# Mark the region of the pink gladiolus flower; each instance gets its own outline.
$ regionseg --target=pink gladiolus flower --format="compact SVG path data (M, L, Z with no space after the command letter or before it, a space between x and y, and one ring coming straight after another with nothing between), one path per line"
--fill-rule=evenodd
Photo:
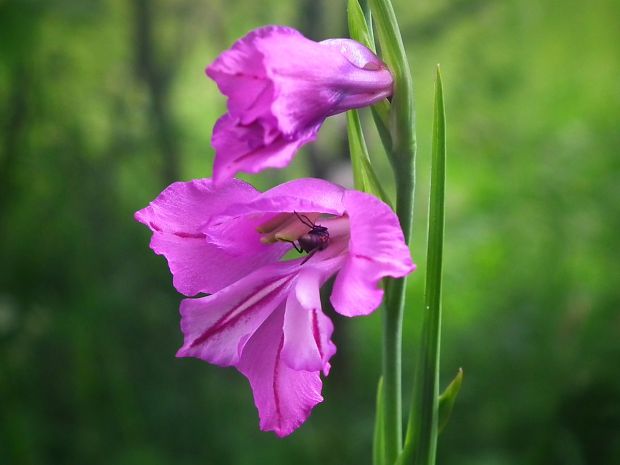
M189 296L204 292L209 296L183 299L180 310L184 343L176 356L198 358L220 366L234 366L249 379L260 418L260 429L273 431L279 436L288 435L305 421L316 404L322 401L320 373L328 375L330 359L337 349L331 340L334 325L321 309L319 289L330 277L336 275L331 300L336 311L345 316L368 315L380 305L383 293L379 285L384 277L403 277L414 269L397 217L387 205L373 196L317 179L302 179L289 182L262 193L246 183L235 179L215 185L211 179L173 183L147 207L136 213L136 219L152 229L151 248L168 259L176 289ZM307 255L290 259L283 256L294 247L306 249Z
M300 147L314 140L325 118L352 109L370 105L392 95L393 78L384 63L366 47L350 39L332 39L316 43L306 38L294 29L278 26L269 26L252 31L219 56L205 71L216 82L221 92L228 97L228 113L219 119L214 127L212 143L216 153L213 174L215 182L233 177L236 172L256 173L266 168L281 168L286 166Z

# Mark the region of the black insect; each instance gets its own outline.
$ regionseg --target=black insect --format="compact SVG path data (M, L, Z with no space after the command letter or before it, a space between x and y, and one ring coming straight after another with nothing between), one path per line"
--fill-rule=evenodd
M305 252L309 254L301 264L305 263L315 252L324 250L328 245L330 237L327 227L319 226L312 222L307 216L298 214L297 212L294 212L297 217L302 223L310 228L308 232L299 237L296 244L294 241L290 241L299 254Z

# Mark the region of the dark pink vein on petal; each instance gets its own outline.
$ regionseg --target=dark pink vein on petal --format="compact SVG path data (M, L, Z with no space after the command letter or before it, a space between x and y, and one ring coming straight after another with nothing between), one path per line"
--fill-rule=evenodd
M225 314L213 325L207 329L191 343L190 347L194 347L204 342L211 337L226 328L229 324L233 324L243 316L246 316L250 314L265 305L273 301L280 293L281 288L289 282L292 276L285 280L268 293L261 299L244 309L232 318L230 318L231 315L238 311L238 309L244 305L245 301L234 307Z
M205 237L206 236L202 233L196 233L178 232L174 232L173 234L179 237L184 238L194 238L201 239Z
M273 374L273 379L272 386L274 397L274 401L276 409L277 420L278 428L282 429L282 416L280 406L280 401L278 391L278 386L279 366L280 358L283 347L284 339L284 335L282 334L276 355Z
M313 308L312 313L312 324L313 334L321 360L323 362L323 352L321 342L319 325L318 321L317 310Z

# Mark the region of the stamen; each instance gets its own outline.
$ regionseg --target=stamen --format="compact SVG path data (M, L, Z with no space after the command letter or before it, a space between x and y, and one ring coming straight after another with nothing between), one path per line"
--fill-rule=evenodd
M262 234L268 234L273 232L280 227L290 218L291 214L284 212L282 213L276 214L273 218L258 226L257 231Z

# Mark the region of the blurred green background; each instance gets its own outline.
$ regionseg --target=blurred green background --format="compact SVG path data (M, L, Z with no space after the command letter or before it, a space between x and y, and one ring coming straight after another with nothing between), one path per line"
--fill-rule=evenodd
M165 261L148 250L149 232L131 218L171 181L209 176L213 154L209 144L213 121L224 112L225 101L202 71L217 54L250 29L269 23L291 24L315 40L346 35L345 1L311 0L3 0L0 11L0 464L180 465L198 464L370 464L374 392L380 367L380 314L353 320L334 315L338 351L324 389L325 400L301 429L283 441L260 431L248 384L237 372L173 356L180 345L178 302ZM419 140L418 191L412 252L419 268L410 281L405 337L405 360L415 354L420 319L434 65L442 63L447 104L449 157L442 383L446 384L461 365L466 380L450 423L440 439L439 464L463 465L564 464L620 464L620 181L620 29L618 0L504 0L394 1L415 75ZM287 170L251 177L256 186L267 188L292 177L314 175L349 183L344 118L333 118L325 124L317 144L306 147ZM377 167L388 181L389 172L374 131L368 134ZM405 365L406 401L410 391L411 365Z

